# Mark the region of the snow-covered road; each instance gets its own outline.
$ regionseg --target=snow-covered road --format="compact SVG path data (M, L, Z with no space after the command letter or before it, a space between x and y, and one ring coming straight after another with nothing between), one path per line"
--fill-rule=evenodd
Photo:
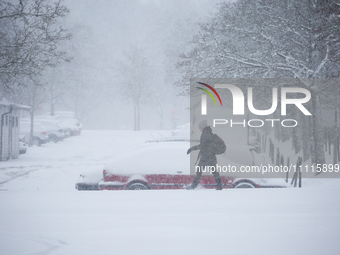
M158 135L158 131L149 132L111 131L84 131L82 136L68 139L59 144L48 144L40 148L36 147L30 148L26 155L21 155L19 159L0 163L0 255L41 254L193 254L316 254L340 254L340 244L338 240L340 233L340 192L338 180L305 180L303 189L268 189L224 190L218 192L214 190L140 191L78 191L73 187L82 169L95 169L101 170L106 160L128 151L147 139L151 139L150 133Z

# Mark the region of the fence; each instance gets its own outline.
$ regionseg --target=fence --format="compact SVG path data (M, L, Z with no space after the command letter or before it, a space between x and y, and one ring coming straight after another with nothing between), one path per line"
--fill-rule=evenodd
M274 142L270 139L268 139L268 144L266 135L263 134L257 131L256 135L259 147L260 147L261 152L265 153L267 150L267 143L269 148L268 151L268 155L271 162L271 163L276 165L277 166L285 166L284 161L285 163L285 156L281 153L279 148L276 148L275 147ZM291 185L294 185L294 187L302 187L302 167L301 169L302 161L302 157L298 157L295 168L295 171L291 181ZM331 145L331 139L325 139L325 147L327 147L329 151L331 148L330 143ZM290 167L290 157L286 156L286 165L289 169ZM289 171L287 171L285 180L287 184L288 183L289 177ZM338 147L334 149L335 146L333 148L335 153L340 154ZM328 132L325 135L325 137L331 137ZM275 154L275 149L276 149L276 153ZM340 159L340 155L339 155L339 159Z

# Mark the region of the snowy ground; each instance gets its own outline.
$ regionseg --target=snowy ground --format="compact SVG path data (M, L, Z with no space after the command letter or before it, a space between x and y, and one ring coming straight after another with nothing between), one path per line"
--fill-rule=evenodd
M159 131L148 132L112 131L84 131L82 136L69 138L61 143L29 148L27 155L21 155L19 159L0 163L0 255L41 254L176 254L318 254L340 254L340 244L338 240L340 233L340 180L324 180L318 179L305 181L302 189L251 189L242 190L148 191L76 191L74 185L81 170L92 169L101 170L106 160L128 151L153 136L159 136Z

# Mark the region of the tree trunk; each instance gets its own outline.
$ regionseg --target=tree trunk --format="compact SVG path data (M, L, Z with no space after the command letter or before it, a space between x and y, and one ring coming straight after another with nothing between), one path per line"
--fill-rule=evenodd
M35 96L33 96L32 101L30 112L30 133L29 142L29 146L32 146L33 145L33 141L34 127L34 117L35 101Z
M310 135L311 132L310 127L310 118L306 117L305 116L302 120L302 127L304 131L303 133L302 131L302 136L303 156L303 161L304 161L308 160L311 156L311 152Z
M336 93L335 100L335 110L334 133L334 137L333 142L334 140L333 160L333 164L337 164L338 162L338 127L337 129L338 124L338 120L337 115L338 115L337 110L337 100L338 98Z
M139 131L140 129L140 108L139 103L136 99L134 102L134 129L135 131Z
M277 141L282 141L281 126L282 125L275 125L274 128L274 134ZM276 113L274 113L275 119L280 119L280 116Z
M293 147L296 155L298 153L301 151L302 144L301 141L301 135L300 131L301 127L297 126L295 127L293 127L292 130ZM298 120L299 123L301 119L300 117L301 115L297 109L295 108L292 112L292 119ZM295 96L294 98L296 98Z
M312 121L313 139L314 145L315 163L318 164L324 164L325 162L324 148L323 135L321 123L321 116L319 109L317 108L319 105L319 95L316 91L312 90L311 92L312 96Z
M164 129L163 128L163 108L164 107L160 106L160 130Z
M51 104L51 110L50 114L51 116L55 116L55 105L52 99Z
M134 131L138 130L137 129L137 110L136 107L137 109L136 103L135 101L134 104Z
M137 107L137 131L140 131L140 106L138 102Z

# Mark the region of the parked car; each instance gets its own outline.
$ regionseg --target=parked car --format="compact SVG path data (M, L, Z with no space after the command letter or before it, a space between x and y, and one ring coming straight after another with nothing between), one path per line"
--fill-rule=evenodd
M62 122L59 122L59 125L62 129L65 136L65 138L67 138L72 136L74 132L72 131L73 127L71 127L68 125Z
M149 140L145 141L148 143L157 142L190 142L190 132L189 127L190 129L190 125L189 123L184 125L179 126L174 130L172 131L170 136L163 136L159 137ZM200 140L196 140L197 142Z
M46 128L43 125L36 123L34 125L33 131L34 131L33 135L33 139L32 144L34 145L41 146L41 145L49 142L49 138L47 134ZM29 144L30 134L30 128L31 124L25 120L20 119L20 135L24 136L23 137L23 141L28 144Z
M190 145L188 142L167 142L148 145L143 147L128 155L112 162L106 165L103 171L103 180L98 184L99 190L140 189L183 189L193 182L194 176L190 175L189 158L186 152ZM223 188L257 188L261 187L261 183L253 179L240 179L232 177L221 176ZM216 182L213 175L209 174L201 178L200 187L207 189L216 189ZM244 164L253 164L252 153L249 146L242 147L242 156ZM218 162L222 165L238 165L224 156L218 156Z
M65 134L63 129L60 124L59 120L56 118L45 116L36 116L35 119L35 123L39 123L43 125L46 129L49 140L55 142L55 143L61 141L65 138Z
M70 136L77 136L81 135L81 129L77 126L67 122L64 121L62 122L65 127L67 127L68 131L70 134Z
M55 111L55 112L54 116L56 117L62 122L63 126L67 128L71 136L72 135L73 136L80 135L82 130L82 125L78 119L77 118L75 113L74 112L66 111ZM44 116L51 116L51 113L47 113L49 114L45 114Z
M103 175L99 177L98 172L92 172L82 173L75 186L79 190L89 189L93 190L97 189L102 190L121 190L126 189L130 190L137 189L183 189L193 182L194 176L190 175L190 158L186 153L190 146L190 142L172 141L166 141L168 142L146 143L142 146L131 153L118 158L104 166ZM240 146L233 146L232 153L228 155L218 155L218 161L220 165L234 165L239 167L241 165L255 165L257 160L253 155L253 146ZM254 179L238 178L234 176L221 176L223 188L249 188L272 187L284 187L284 181L273 184L269 181L264 181L261 179ZM207 189L216 189L216 182L212 174L208 174L202 177L199 187ZM234 162L231 160L235 155L237 155ZM195 151L196 155L192 155L197 157L198 151Z
M19 145L19 154L25 154L27 151L28 145L23 141L24 137L23 135L20 136Z
M60 141L64 140L65 136L64 132L60 125L57 123L52 123L54 122L49 123L47 122L42 123L45 128L46 128L49 139L49 140L54 142L55 143L59 142Z

